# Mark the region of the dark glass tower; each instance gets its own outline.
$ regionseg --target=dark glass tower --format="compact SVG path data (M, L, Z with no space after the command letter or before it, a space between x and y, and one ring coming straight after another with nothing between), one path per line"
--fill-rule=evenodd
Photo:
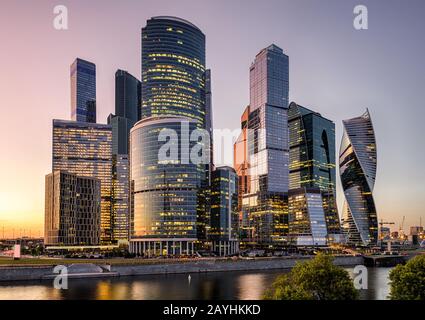
M206 123L205 74L205 35L194 24L179 18L178 17L155 17L148 20L146 25L142 30L142 98L141 119L163 115L185 117L197 120L200 127L205 128Z
M372 193L374 188L377 166L377 155L375 135L370 115L368 109L362 116L343 121L344 132L341 144L339 162L341 181L345 197L342 226L347 238L347 243L354 245L376 245L378 240L378 222L376 209Z
M71 85L71 119L75 121L84 122L96 123L96 67L94 63L77 58L70 67Z
M325 213L327 229L330 238L340 233L340 226L336 202L335 159L335 124L330 120L323 117L318 113L292 102L289 107L288 115L290 152L289 177L289 187L293 190L302 188L317 189L320 191L323 202L323 209Z
M113 135L113 154L129 154L128 145L130 130L140 118L141 92L141 85L140 81L126 71L121 70L117 70L115 76L115 115L109 115L107 123L112 125Z
M212 250L220 256L224 256L234 254L239 250L239 226L238 203L238 176L233 168L225 166L216 168L212 173L211 186L211 227L209 233L210 240L212 241Z

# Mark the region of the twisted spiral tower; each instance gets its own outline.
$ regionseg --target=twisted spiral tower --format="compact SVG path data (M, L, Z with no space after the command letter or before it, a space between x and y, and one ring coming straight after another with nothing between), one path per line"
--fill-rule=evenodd
M372 192L374 188L377 165L377 153L375 136L370 114L368 109L362 116L343 121L344 131L340 149L339 164L341 181L345 197L342 226L346 235L347 243L353 245L361 245L365 246L376 245L378 238L378 222L376 210Z

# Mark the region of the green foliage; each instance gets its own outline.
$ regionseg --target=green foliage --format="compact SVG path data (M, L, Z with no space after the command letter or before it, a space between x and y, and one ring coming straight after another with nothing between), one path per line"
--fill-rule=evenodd
M406 265L397 265L390 273L390 299L395 300L425 300L425 254L414 258L408 261Z
M333 264L333 258L323 254L319 254L312 260L302 263L297 263L290 273L279 276L273 284L271 289L266 292L264 299L283 300L353 300L358 298L358 293L354 286L353 282L346 270Z

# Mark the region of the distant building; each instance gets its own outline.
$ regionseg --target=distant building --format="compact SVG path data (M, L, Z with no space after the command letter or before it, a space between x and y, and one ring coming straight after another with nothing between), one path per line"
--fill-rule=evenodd
M78 58L73 63L70 68L71 86L71 119L75 121L84 122L96 123L96 67L94 63Z
M424 232L424 228L421 226L411 226L410 229L410 235L420 235Z
M86 245L98 245L100 242L101 199L101 184L100 180L93 178L80 176L62 171L56 171L46 176L45 193L45 245L63 245L67 246Z
M233 168L227 167L218 167L212 172L211 191L211 227L209 233L210 239L212 242L212 251L221 256L231 255L239 252L239 237L238 194L238 179L236 173Z
M302 106L292 102L289 107L288 115L290 156L289 157L289 186L291 190L297 190L303 188L314 189L320 193L323 204L323 210L325 214L328 240L332 242L337 240L341 240L341 232L336 201L336 177L335 170L336 166L335 157L335 125L332 121L325 118L318 113ZM292 215L290 209L288 214Z
M245 219L242 228L249 231L247 242L254 244L271 245L285 242L288 231L287 205L289 152L288 139L288 117L289 61L288 56L284 54L282 49L273 44L259 52L250 68L250 101L246 126L247 137L245 141L244 133L239 137L235 151L245 152L241 144L246 141L249 183L248 193L242 194L242 218ZM245 168L236 167L238 174Z
M294 244L298 246L326 246L328 243L328 233L325 212L323 206L322 194L319 188L305 188L294 189L290 190L288 196L289 228L289 235Z
M377 165L377 155L375 135L369 111L367 110L362 116L343 121L344 131L340 149L339 164L342 187L344 191L345 199L343 211L343 221L342 225L347 239L347 243L353 245L372 246L377 244L378 238L378 222L375 204L372 192L373 192L375 182Z
M99 179L101 183L101 239L103 243L109 243L112 239L111 203L112 181L112 128L108 125L92 123L61 120L53 120L52 170L52 172L59 170L80 176Z
M380 230L380 240L383 241L390 240L391 236L391 231L389 227L381 227Z

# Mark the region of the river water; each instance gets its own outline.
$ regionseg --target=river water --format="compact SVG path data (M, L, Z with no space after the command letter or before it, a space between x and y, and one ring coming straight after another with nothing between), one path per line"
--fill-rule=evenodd
M225 300L235 299L240 300L261 299L264 292L272 283L277 276L288 271L276 270L268 271L234 272L223 272L195 274L187 275L164 275L129 277L106 278L100 279L68 279L68 290L58 290L53 287L53 281L0 283L0 300L12 299L49 300L94 299L103 300L154 300L158 299L165 300L189 300L193 299L208 300L214 299ZM382 300L387 298L389 289L388 280L389 268L368 268L368 290L361 290L360 297L367 300ZM353 269L347 269L351 274Z

